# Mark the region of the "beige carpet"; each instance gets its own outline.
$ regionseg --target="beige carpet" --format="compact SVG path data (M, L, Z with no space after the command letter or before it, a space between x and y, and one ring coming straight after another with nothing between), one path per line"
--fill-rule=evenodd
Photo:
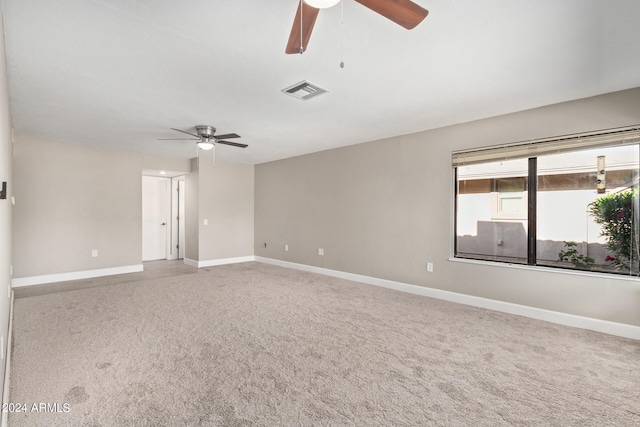
M69 413L10 413L10 426L85 425L89 426L278 425L418 425L483 426L511 425L640 426L640 342L398 292L319 275L255 263L224 266L196 274L113 285L19 299L15 303L10 402L32 403L69 403Z

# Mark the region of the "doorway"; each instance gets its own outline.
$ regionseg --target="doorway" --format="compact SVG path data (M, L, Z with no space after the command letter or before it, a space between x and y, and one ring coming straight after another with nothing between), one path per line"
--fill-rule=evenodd
M170 199L169 194L170 182L169 178L150 176L142 176L142 261L147 261L163 259L169 259L170 250L169 245L171 240L170 229Z

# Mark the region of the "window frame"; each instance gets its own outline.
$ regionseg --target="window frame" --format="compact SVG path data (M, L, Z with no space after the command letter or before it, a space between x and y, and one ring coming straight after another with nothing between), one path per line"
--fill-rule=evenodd
M547 268L591 274L603 274L609 276L640 278L636 273L619 272L595 271L568 268L561 265L553 266L537 264L537 209L538 175L537 160L539 156L560 151L568 152L615 146L628 146L635 145L640 148L640 125L624 128L580 134L527 142L529 146L528 151L535 153L528 157L528 167L524 195L527 201L526 218L517 218L493 214L498 210L499 196L491 198L492 219L519 220L527 220L527 258L526 262L502 260L495 257L472 254L459 254L458 245L459 191L459 184L458 167L468 164L476 164L489 163L500 159L509 160L523 157L523 143L514 143L509 146L493 147L452 153L453 181L453 248L452 259L497 263L501 265L518 265L544 269ZM573 141L588 139L584 146L576 145ZM505 156L505 152L509 150L511 146L515 155ZM466 155L473 158L468 163L464 160ZM497 190L497 184L492 190Z

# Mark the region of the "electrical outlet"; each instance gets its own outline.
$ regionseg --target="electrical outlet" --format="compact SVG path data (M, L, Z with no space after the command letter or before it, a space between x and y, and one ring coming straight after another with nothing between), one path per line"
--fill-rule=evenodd
M324 254L324 249L322 248L318 248L318 255L323 256Z
M429 262L428 264L427 262L426 268L427 266L427 271L429 272L433 272L433 263Z
M284 247L285 251L288 251L289 249L288 243L287 245L286 243Z
M204 219L203 221L203 225L207 226L208 224L208 219Z
M94 257L98 257L98 250L94 250L96 249L92 250L91 256Z

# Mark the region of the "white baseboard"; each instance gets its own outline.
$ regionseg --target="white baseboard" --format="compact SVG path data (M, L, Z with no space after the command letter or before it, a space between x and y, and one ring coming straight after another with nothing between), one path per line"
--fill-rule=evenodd
M238 257L221 259L198 261L184 258L184 263L191 266L199 268L239 263L255 261L255 256L250 256Z
M415 285L367 276L344 272L274 259L256 256L255 261L299 270L306 271L396 290L467 305L526 317L545 321L557 324L595 331L632 339L640 340L640 327L636 326L548 310L474 296Z
M108 268L89 270L55 274L17 278L12 278L12 287L19 287L58 282L91 278L138 272L143 272L143 264L138 265L134 265Z
M9 321L7 337L6 359L4 369L4 382L2 394L2 403L7 404L11 401L9 400L10 382L10 371L12 343L12 332L13 324L12 326L14 301L14 294L12 290L11 294L10 305ZM8 412L3 410L0 420L0 426L5 427L8 425Z
M183 263L190 266L197 268L198 268L198 261L186 258L183 258Z

